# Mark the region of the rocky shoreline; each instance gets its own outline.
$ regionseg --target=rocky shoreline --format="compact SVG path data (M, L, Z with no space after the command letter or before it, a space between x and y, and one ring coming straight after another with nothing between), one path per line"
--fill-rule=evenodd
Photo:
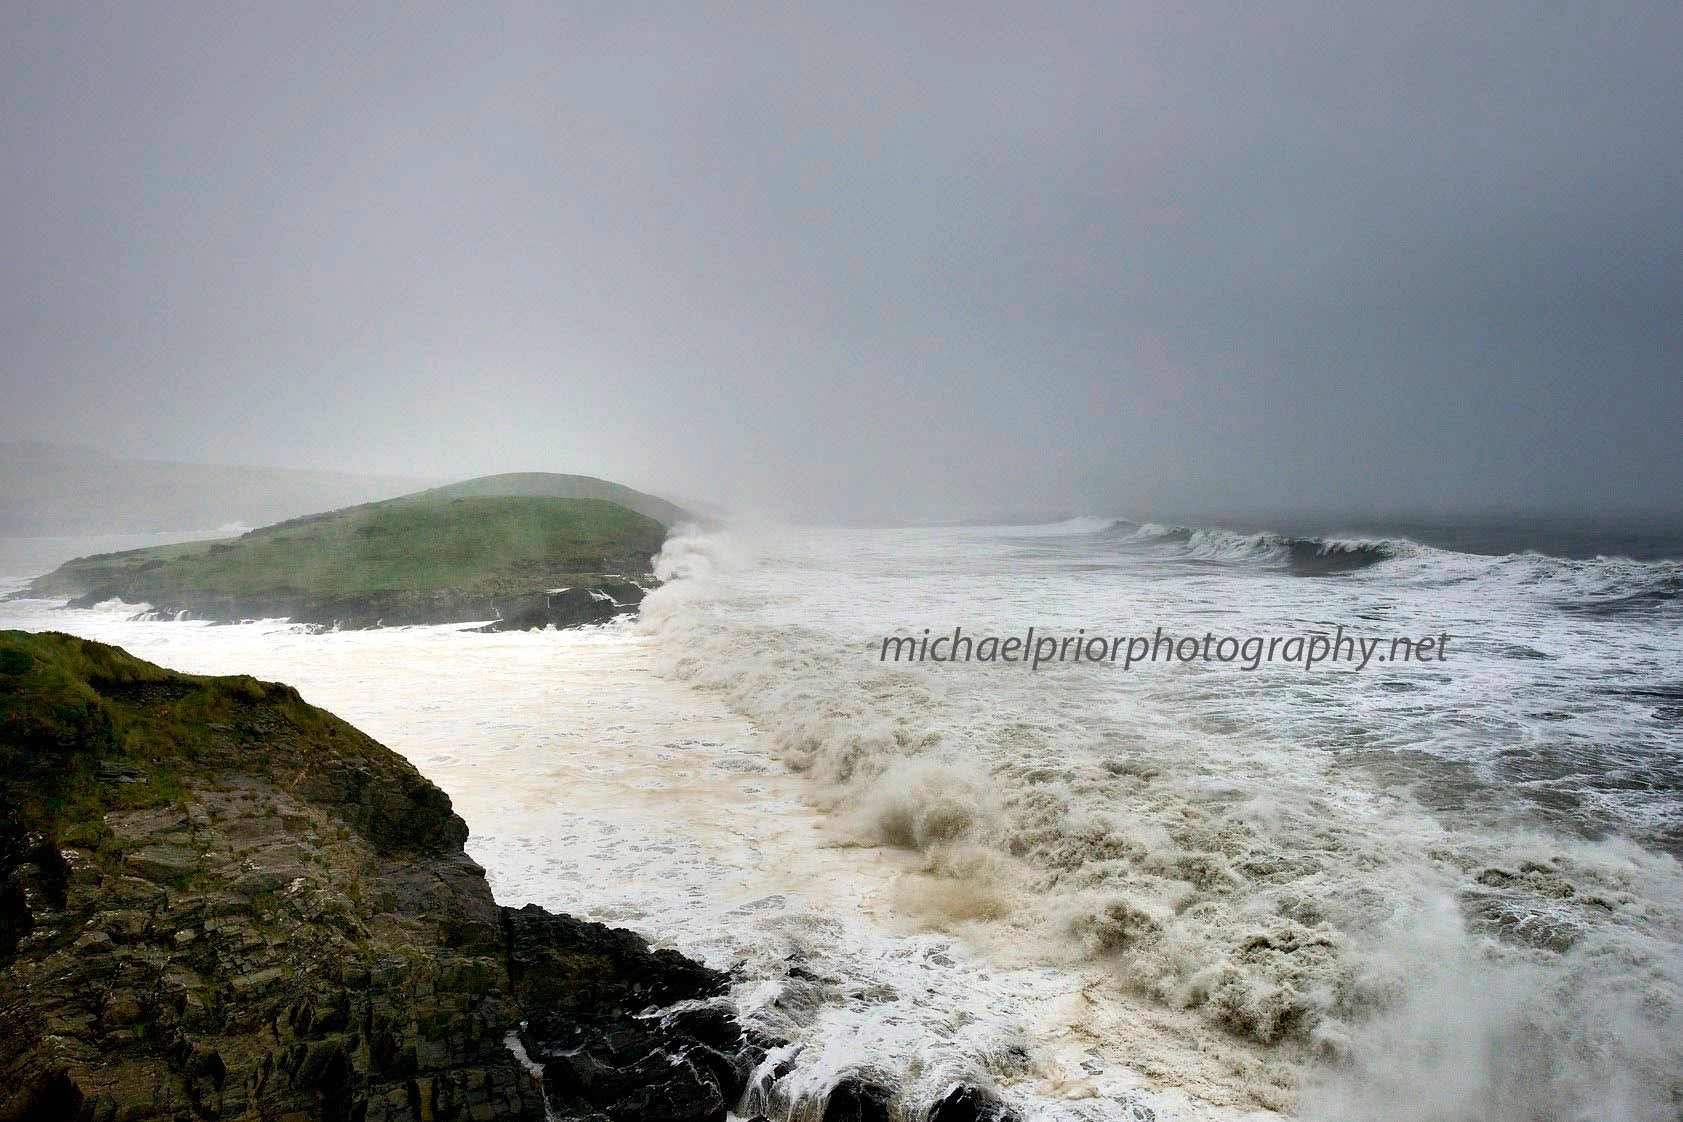
M140 615L145 618L226 623L280 618L325 629L362 630L376 627L484 622L476 629L489 632L554 627L559 629L602 623L632 613L657 582L651 575L634 580L621 577L586 577L567 587L499 595L454 590L392 591L332 597L283 594L254 597L205 592L177 601L150 604ZM68 600L65 607L85 608L114 599L129 599L143 595L121 586L101 587Z
M528 907L498 907L481 870L463 851L468 830L446 796L399 756L279 683L175 674L102 644L63 635L2 632L0 640L0 1022L0 1120L118 1119L527 1120L723 1122L728 1112L828 1122L1013 1120L991 1093L956 1084L937 1103L903 1104L890 1087L849 1075L818 1094L791 1092L799 1050L746 1024L728 997L732 977L622 930Z

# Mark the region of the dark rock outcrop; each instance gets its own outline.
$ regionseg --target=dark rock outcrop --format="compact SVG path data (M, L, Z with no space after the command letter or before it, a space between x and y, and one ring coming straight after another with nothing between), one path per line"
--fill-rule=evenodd
M641 939L628 932L549 913L531 905L504 913L511 985L521 1005L549 1010L523 1024L519 1037L528 1056L541 1066L552 1102L587 1101L623 1122L686 1122L717 1118L740 1099L756 1066L773 1043L745 1029L722 998L729 978L669 950L651 951Z
M1021 1116L989 1092L969 1084L956 1084L930 1107L926 1122L1021 1122Z
M320 628L359 629L488 620L475 630L490 632L550 627L565 628L605 622L634 612L647 592L643 584L620 578L590 577L573 587L505 595L450 591L393 591L329 597L282 594L251 597L202 592L180 601L164 599L142 613L146 618L198 620L217 622L283 618ZM102 587L67 601L67 607L86 607L124 596L124 590ZM652 576L642 579L652 586Z
M525 1005L546 1008L562 1003L576 1013L597 1016L629 1008L634 1011L723 994L728 984L728 977L670 950L651 951L643 939L631 932L546 911L532 904L518 910L506 909L503 914L510 978L515 995Z
M604 622L634 612L647 592L643 585L625 580L603 579L592 584L498 599L491 604L498 618L478 630L489 631L524 630L547 627L564 628ZM653 578L644 578L652 585Z
M671 951L653 951L637 935L542 912L498 908L480 869L461 849L468 832L444 795L402 759L280 684L173 674L110 647L65 636L0 633L0 1076L0 1119L544 1119L546 1087L556 1118L720 1120L763 1053L723 1001L724 977ZM542 1082L508 1045L515 1032L543 1073Z
M851 1075L839 1081L829 1090L821 1116L822 1122L889 1122L893 1091L888 1087Z

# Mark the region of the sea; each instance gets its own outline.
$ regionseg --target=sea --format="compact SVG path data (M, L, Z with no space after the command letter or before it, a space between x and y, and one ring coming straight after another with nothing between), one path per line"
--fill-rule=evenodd
M907 1119L959 1081L988 1086L1028 1120L1314 1119L1329 1122L1678 1121L1683 1104L1683 527L1661 521L1510 520L1221 526L1085 517L1041 524L822 529L756 524L675 532L655 564L662 583L635 618L588 630L482 634L448 626L324 632L271 619L224 626L156 618L134 603L72 609L30 598L0 601L0 627L74 632L183 671L281 679L401 753L450 794L501 903L533 903L615 924L734 972L742 1014L789 1044L792 1075L737 1106L740 1116L815 1119L824 1090L845 1074L899 1088ZM64 559L179 537L0 540L0 591L17 589ZM1025 657L1051 636L1057 657Z

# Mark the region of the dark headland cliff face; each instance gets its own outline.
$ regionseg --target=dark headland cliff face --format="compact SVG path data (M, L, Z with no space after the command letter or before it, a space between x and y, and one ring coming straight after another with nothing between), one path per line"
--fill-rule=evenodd
M541 911L497 907L480 868L462 851L468 830L445 795L396 754L277 683L174 674L108 646L63 635L0 632L0 1120L235 1119L545 1119L562 1119L723 1120L775 1043L745 1031L723 996L727 977L670 951L652 951L638 935Z

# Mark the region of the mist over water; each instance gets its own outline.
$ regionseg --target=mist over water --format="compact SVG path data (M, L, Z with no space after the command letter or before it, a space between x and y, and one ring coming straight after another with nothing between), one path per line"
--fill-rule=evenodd
M1683 890L1675 668L1683 662L1677 562L1456 552L1389 535L1333 540L1091 518L1044 526L825 531L766 527L674 536L657 562L664 579L635 622L601 630L474 635L439 627L315 635L276 621L229 627L131 621L136 605L63 612L35 600L0 604L0 623L87 633L173 667L282 678L408 756L453 795L498 895L620 923L740 973L735 998L753 1020L797 1043L796 1077L774 1098L745 1105L793 1118L843 1072L887 1080L924 1102L958 1079L994 1086L1032 1119L1295 1117L1392 1121L1674 1120L1683 1085ZM1029 626L1057 632L1298 635L1309 629L1453 636L1445 660L1365 668L1206 663L883 664L879 644L886 633L1020 633ZM40 561L40 545L2 568L21 576Z

